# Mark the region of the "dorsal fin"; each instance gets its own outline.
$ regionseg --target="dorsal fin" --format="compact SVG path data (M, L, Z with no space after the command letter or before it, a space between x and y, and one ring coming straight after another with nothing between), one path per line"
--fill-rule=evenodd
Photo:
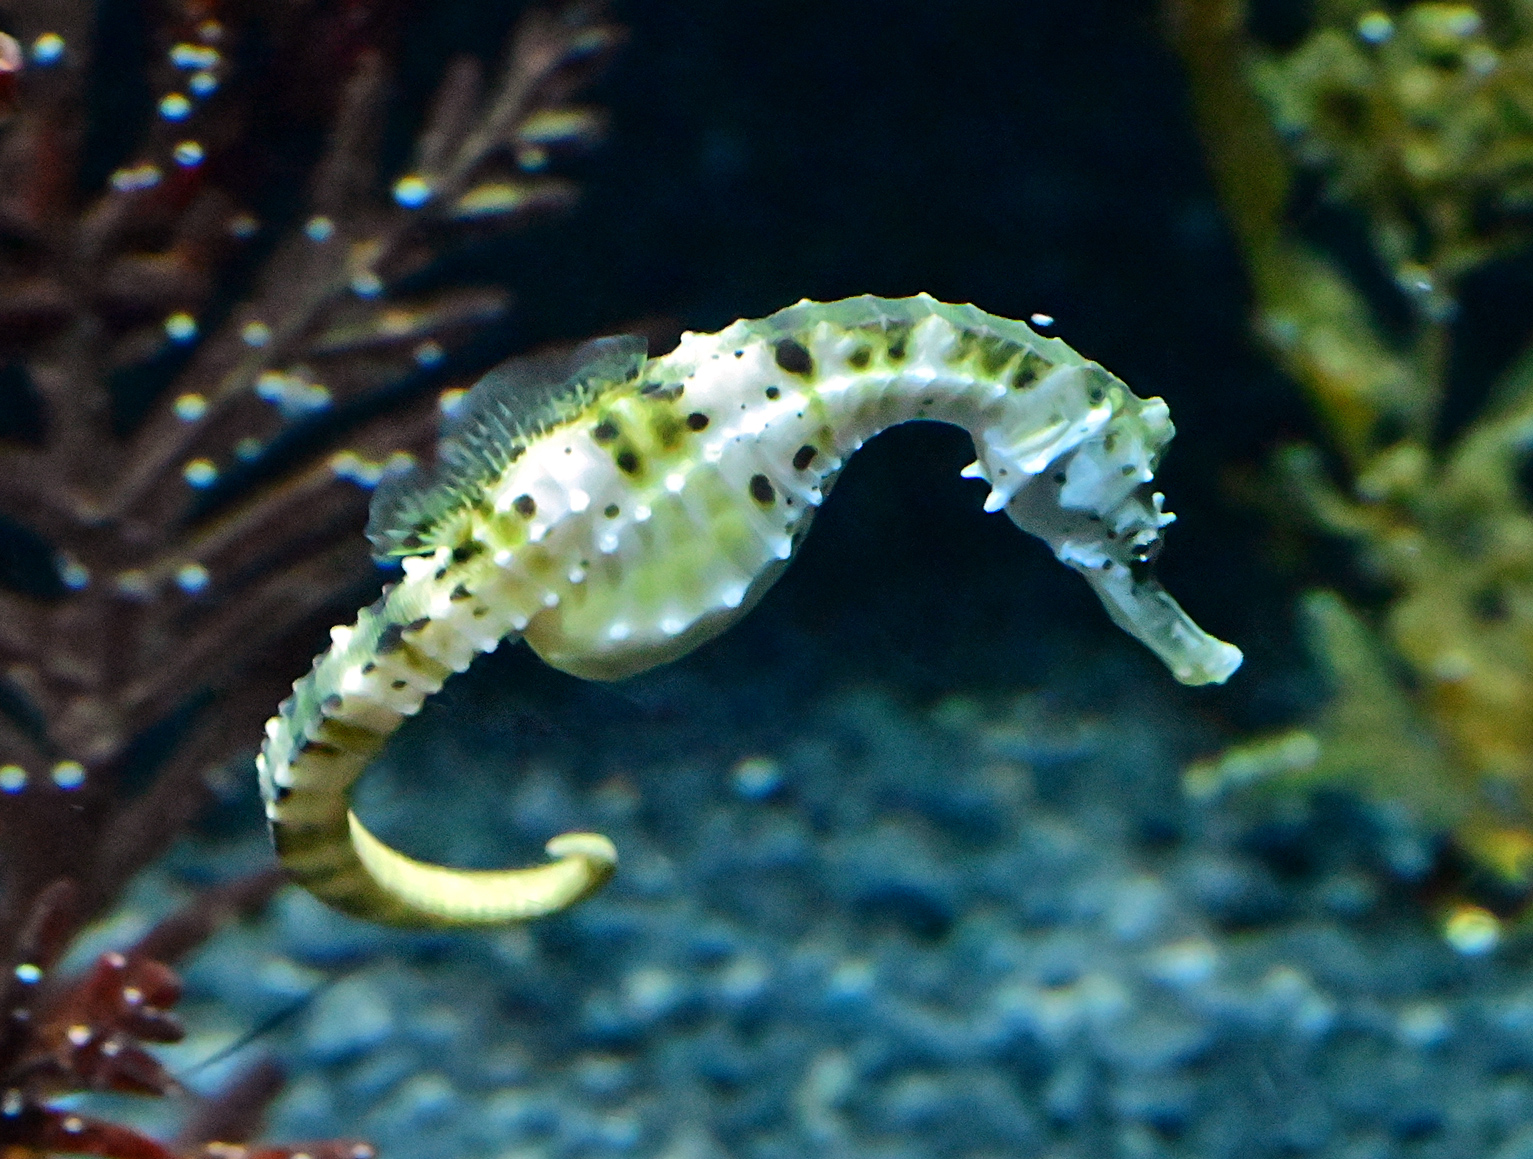
M374 492L366 533L378 559L417 554L438 547L454 515L474 505L533 437L573 417L606 389L636 378L647 357L647 342L643 337L626 335L592 340L572 350L517 357L500 364L479 380L444 426L434 471L416 467L387 479Z

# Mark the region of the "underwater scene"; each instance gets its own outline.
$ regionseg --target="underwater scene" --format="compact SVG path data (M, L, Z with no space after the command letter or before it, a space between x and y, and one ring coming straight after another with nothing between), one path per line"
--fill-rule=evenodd
M0 0L0 1159L75 1153L113 1159L1159 1159L1533 1159L1533 3L1345 0L1042 0L933 4L839 0Z

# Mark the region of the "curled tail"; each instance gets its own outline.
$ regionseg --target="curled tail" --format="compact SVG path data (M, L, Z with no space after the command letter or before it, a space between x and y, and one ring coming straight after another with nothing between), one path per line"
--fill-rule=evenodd
M444 437L436 472L394 478L376 493L368 533L381 556L401 559L405 578L334 641L269 724L260 763L262 786L280 860L307 889L346 912L401 925L477 925L526 919L564 908L600 887L616 866L614 846L601 835L569 832L549 842L550 865L507 871L468 871L424 864L385 846L348 807L350 787L395 728L452 674L506 638L524 638L549 664L585 678L616 679L681 656L744 615L786 565L847 458L881 429L913 419L957 424L972 434L978 458L964 473L991 484L986 511L1003 511L1089 581L1116 622L1152 649L1184 684L1222 683L1241 662L1239 650L1203 632L1152 578L1170 516L1151 484L1173 428L1163 401L1140 399L1106 370L1025 324L920 297L799 304L760 321L739 321L715 335L688 334L671 354L648 360L640 338L599 339L567 356L510 362L476 384Z
M485 628L471 637L461 634L450 618L434 621L422 615L433 596L425 581L408 579L360 614L357 625L332 629L332 644L268 723L258 767L276 849L282 864L299 884L337 909L360 917L402 926L474 926L525 920L563 910L598 889L613 873L618 858L610 840L598 834L574 832L554 837L545 848L552 862L529 868L495 871L462 870L424 863L395 851L372 834L348 805L352 784L407 716L414 714L451 673L465 669L475 652L493 647L500 638L485 600L464 601L466 615Z

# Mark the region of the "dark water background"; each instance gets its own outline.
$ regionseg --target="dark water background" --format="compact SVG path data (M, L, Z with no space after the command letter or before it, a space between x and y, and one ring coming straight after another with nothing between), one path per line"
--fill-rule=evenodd
M519 291L512 343L583 337L656 315L705 331L806 298L925 292L1008 316L1054 315L1054 332L1122 376L1139 393L1167 398L1179 432L1160 478L1179 520L1162 561L1163 580L1210 630L1239 642L1251 658L1236 690L1200 694L1205 704L1245 726L1290 715L1306 696L1287 620L1289 578L1275 574L1261 552L1261 519L1228 497L1226 474L1306 429L1301 403L1246 339L1243 277L1203 169L1180 74L1146 2L1065 1L1015 4L831 3L627 4L617 10L633 37L594 98L612 111L610 143L578 167L586 197L574 215L474 254L470 264ZM793 568L734 640L715 645L742 657L835 636L835 654L929 696L958 684L1040 682L1059 650L1126 647L1080 582L1007 524L978 510L983 486L956 476L970 456L965 435L924 425L895 430L874 441L852 461ZM460 0L422 14L404 66L408 83L435 76L453 47L496 44L512 17L504 7Z

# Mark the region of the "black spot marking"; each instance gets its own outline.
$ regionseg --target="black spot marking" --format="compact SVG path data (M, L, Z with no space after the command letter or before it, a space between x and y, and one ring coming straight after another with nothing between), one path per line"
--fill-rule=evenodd
M439 581L445 578L449 567L445 564L434 573L433 579Z
M766 397L770 400L774 400L780 397L780 389L775 386L768 386L765 390Z
M888 344L888 357L893 361L901 361L906 357L908 342L910 336L911 328L908 324L891 326L886 332L886 336Z
M411 532L403 537L400 541L401 547L410 550L416 550L423 546L423 542L418 532Z
M277 785L275 789L275 799L279 802L285 801L291 795L293 790L290 786L281 785Z
M488 607L484 606L479 606L474 608L472 614L474 618L483 618L488 612Z
M701 431L707 428L710 421L709 416L700 412L693 412L687 416L686 423L687 427L693 431Z
M380 655L388 655L402 647L402 639L403 627L396 623L389 623L380 634L375 650Z
M618 468L626 474L635 475L640 469L640 461L638 456L632 449L624 449L615 456L615 462Z
M614 503L609 503L604 509L604 516L610 519L618 517L620 510L618 505Z
M479 541L470 539L454 548L451 557L454 563L464 563L485 551L484 545Z
M403 630L408 633L416 633L428 626L431 622L429 617L422 617L408 623Z
M514 500L512 506L517 513L523 517L529 519L536 515L537 509L536 501L529 494L523 494Z
M391 687L396 690L401 690L408 686L408 682L403 679L396 679L391 682Z
M616 424L609 418L604 418L592 429L592 437L595 442L603 445L614 441L618 436L619 430Z
M752 476L749 485L750 494L755 501L764 506L772 504L775 499L775 491L771 483L765 475L759 473Z
M1164 543L1163 537L1157 536L1146 544L1135 546L1132 554L1135 562L1147 565L1153 563L1162 551Z
M857 346L848 356L848 364L855 369L861 370L866 368L869 364L871 359L871 350L865 346Z
M1114 565L1113 561L1109 559L1104 561L1101 565L1101 570L1106 571L1111 570Z
M1120 474L1125 477L1131 476L1135 474L1137 469L1134 465L1129 464L1123 466L1120 470Z
M1105 388L1098 384L1092 384L1087 391L1087 397L1089 402L1093 405L1098 405L1103 402L1106 396Z
M734 356L738 359L742 358L744 353L743 349L738 349L734 351Z
M337 757L343 755L343 750L338 746L326 741L318 740L307 740L300 745L299 752L301 756Z
M794 339L781 339L775 345L775 360L777 365L786 372L801 376L811 375L814 370L813 360L808 350Z
M806 444L800 447L793 457L792 464L795 469L801 471L807 469L815 458L818 452L814 446Z
M376 671L377 666L374 662L368 661L362 666L361 671L363 675L369 675L375 671Z
M450 595L450 601L459 602L471 598L471 594L464 584L460 583L455 587Z
M1056 472L1052 477L1054 482L1058 485L1062 486L1065 484L1067 476L1064 472Z
M321 711L327 715L333 714L339 710L343 704L343 698L337 694L332 694L324 698L320 705Z
M1025 389L1035 384L1052 365L1034 350L1028 350L1023 353L1017 369L1012 376L1011 385L1014 389Z

